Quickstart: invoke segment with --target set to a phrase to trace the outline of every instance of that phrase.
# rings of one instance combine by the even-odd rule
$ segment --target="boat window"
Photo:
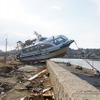
[[[27,53],[29,52],[29,48],[28,48],[26,49],[25,49]]]
[[[59,38],[52,39],[54,40],[50,41],[56,45],[58,45],[66,41],[66,39],[62,37],[57,37]]]
[[[57,41],[61,42],[61,43],[66,41],[66,39],[62,37],[58,37],[60,38],[57,38]]]
[[[32,47],[28,48],[30,49],[30,52],[34,50],[33,49]]]
[[[32,51],[37,51],[37,49],[38,51],[37,46],[33,46],[35,47],[31,47]]]
[[[39,47],[42,49],[45,49],[53,46],[50,44],[43,44]]]
[[[25,49],[22,49],[22,52],[25,53]]]
[[[35,47],[25,48],[27,49],[22,49],[22,52],[25,53],[36,51],[38,50],[37,46],[33,46]]]
[[[25,49],[23,49],[22,52],[24,53],[28,53],[29,52],[29,48]]]
[[[55,39],[51,42],[54,43],[56,45],[60,44],[60,42],[56,39]]]

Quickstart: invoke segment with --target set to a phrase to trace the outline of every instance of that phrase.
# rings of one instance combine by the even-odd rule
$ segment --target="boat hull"
[[[65,47],[58,49],[58,50],[47,53],[45,52],[40,55],[33,57],[35,56],[28,57],[30,56],[26,57],[20,57],[20,59],[18,59],[22,62],[27,62],[31,63],[36,62],[43,62],[51,58],[55,58],[64,56],[66,54],[67,50],[69,47],[68,45],[67,47]]]

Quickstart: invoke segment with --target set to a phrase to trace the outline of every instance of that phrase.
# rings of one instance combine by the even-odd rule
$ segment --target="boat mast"
[[[41,47],[40,46],[40,40],[42,36],[41,34],[38,34],[35,30],[34,33],[37,37],[38,43],[39,43],[38,48],[40,52]]]

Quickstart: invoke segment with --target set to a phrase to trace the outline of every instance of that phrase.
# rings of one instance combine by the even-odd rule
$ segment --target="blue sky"
[[[28,39],[31,39],[35,37],[35,35],[33,35],[34,31],[36,31],[44,36],[48,36],[47,37],[55,35],[62,34],[69,38],[70,39],[74,39],[77,43],[80,48],[100,48],[100,4],[100,0],[0,0],[0,49],[6,50],[5,49],[4,44],[5,46],[5,39],[8,38],[8,49],[14,49],[16,46],[16,42],[20,40],[24,41],[23,42]],[[74,42],[71,46],[71,48],[76,48],[74,44]]]

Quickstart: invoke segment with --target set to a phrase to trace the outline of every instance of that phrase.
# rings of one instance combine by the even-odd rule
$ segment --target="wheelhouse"
[[[54,37],[54,36],[50,38],[45,40],[44,42],[48,42],[54,44],[54,45],[58,45],[69,41],[68,38],[64,37],[66,36],[60,35],[56,37]]]

